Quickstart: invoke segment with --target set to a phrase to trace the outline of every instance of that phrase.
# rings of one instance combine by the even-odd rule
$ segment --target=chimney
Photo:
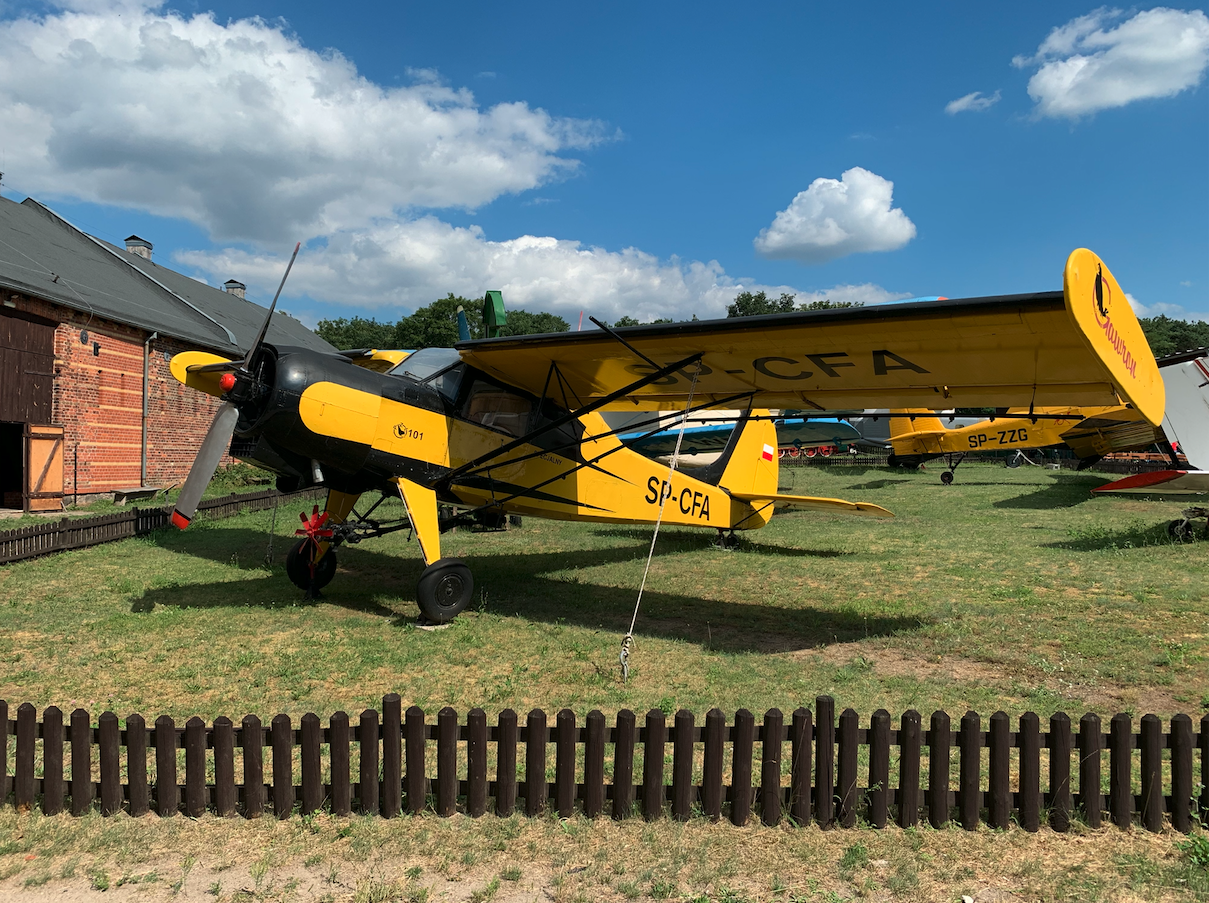
[[[226,292],[235,296],[242,300],[246,300],[245,289],[246,291],[246,285],[233,279],[226,282],[223,287]]]
[[[135,254],[149,261],[152,257],[153,244],[142,239],[136,235],[131,235],[125,239],[125,244],[126,250],[130,253]]]

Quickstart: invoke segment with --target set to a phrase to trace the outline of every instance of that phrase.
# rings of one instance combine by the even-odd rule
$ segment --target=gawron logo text
[[[1112,293],[1110,283],[1103,278],[1102,266],[1098,265],[1094,286],[1094,297],[1096,321],[1115,351],[1122,359],[1125,368],[1135,379],[1137,362],[1112,321],[1109,311],[1112,300]]]

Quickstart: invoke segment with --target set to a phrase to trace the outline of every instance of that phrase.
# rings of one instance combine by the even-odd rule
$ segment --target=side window
[[[519,437],[528,433],[534,402],[529,397],[513,392],[482,379],[476,379],[469,389],[461,411],[462,416],[469,421]]]

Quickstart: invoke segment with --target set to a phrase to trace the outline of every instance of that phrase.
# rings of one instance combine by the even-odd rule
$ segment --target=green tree
[[[782,293],[777,300],[769,299],[764,291],[754,293],[745,291],[738,294],[734,302],[727,307],[727,317],[731,318],[790,312],[794,310],[795,294]]]
[[[1194,322],[1169,318],[1164,314],[1149,318],[1138,318],[1155,358],[1160,358],[1169,356],[1180,352],[1209,346],[1209,323],[1199,320]]]
[[[612,324],[613,327],[624,327],[641,325],[637,319],[636,319],[627,315],[624,315]]]
[[[544,312],[531,313],[522,309],[507,312],[505,325],[501,332],[501,336],[515,336],[565,332],[569,331],[569,323],[558,315]]]
[[[835,309],[863,307],[863,302],[840,301],[834,302],[829,299],[822,299],[813,301],[807,304],[803,304],[798,307],[799,310],[812,310]]]
[[[319,336],[340,350],[363,348],[395,348],[395,326],[372,319],[354,317],[322,320],[317,324],[315,331]]]
[[[394,347],[403,349],[416,350],[428,347],[452,347],[459,339],[457,320],[457,307],[462,306],[466,312],[471,338],[479,338],[483,334],[481,304],[450,293],[445,297],[416,310],[409,316],[401,318],[395,326]]]

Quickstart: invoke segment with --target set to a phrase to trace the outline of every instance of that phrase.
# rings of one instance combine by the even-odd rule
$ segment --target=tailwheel
[[[736,548],[740,545],[740,538],[733,530],[728,532],[720,529],[716,543],[716,546],[723,550],[732,550]]]
[[[337,561],[334,549],[330,548],[316,562],[312,559],[316,548],[312,539],[304,538],[296,542],[287,553],[285,565],[287,576],[298,587],[311,593],[316,593],[331,582],[337,569]]]
[[[950,485],[954,480],[954,475],[952,471],[945,471],[940,475],[941,482],[945,485]]]
[[[468,606],[472,598],[474,583],[470,569],[459,559],[443,558],[425,568],[418,583],[417,599],[420,610],[429,621],[440,624],[449,622]]]
[[[1178,542],[1191,541],[1196,540],[1195,528],[1191,521],[1186,518],[1171,521],[1168,525],[1167,530],[1170,537]]]

